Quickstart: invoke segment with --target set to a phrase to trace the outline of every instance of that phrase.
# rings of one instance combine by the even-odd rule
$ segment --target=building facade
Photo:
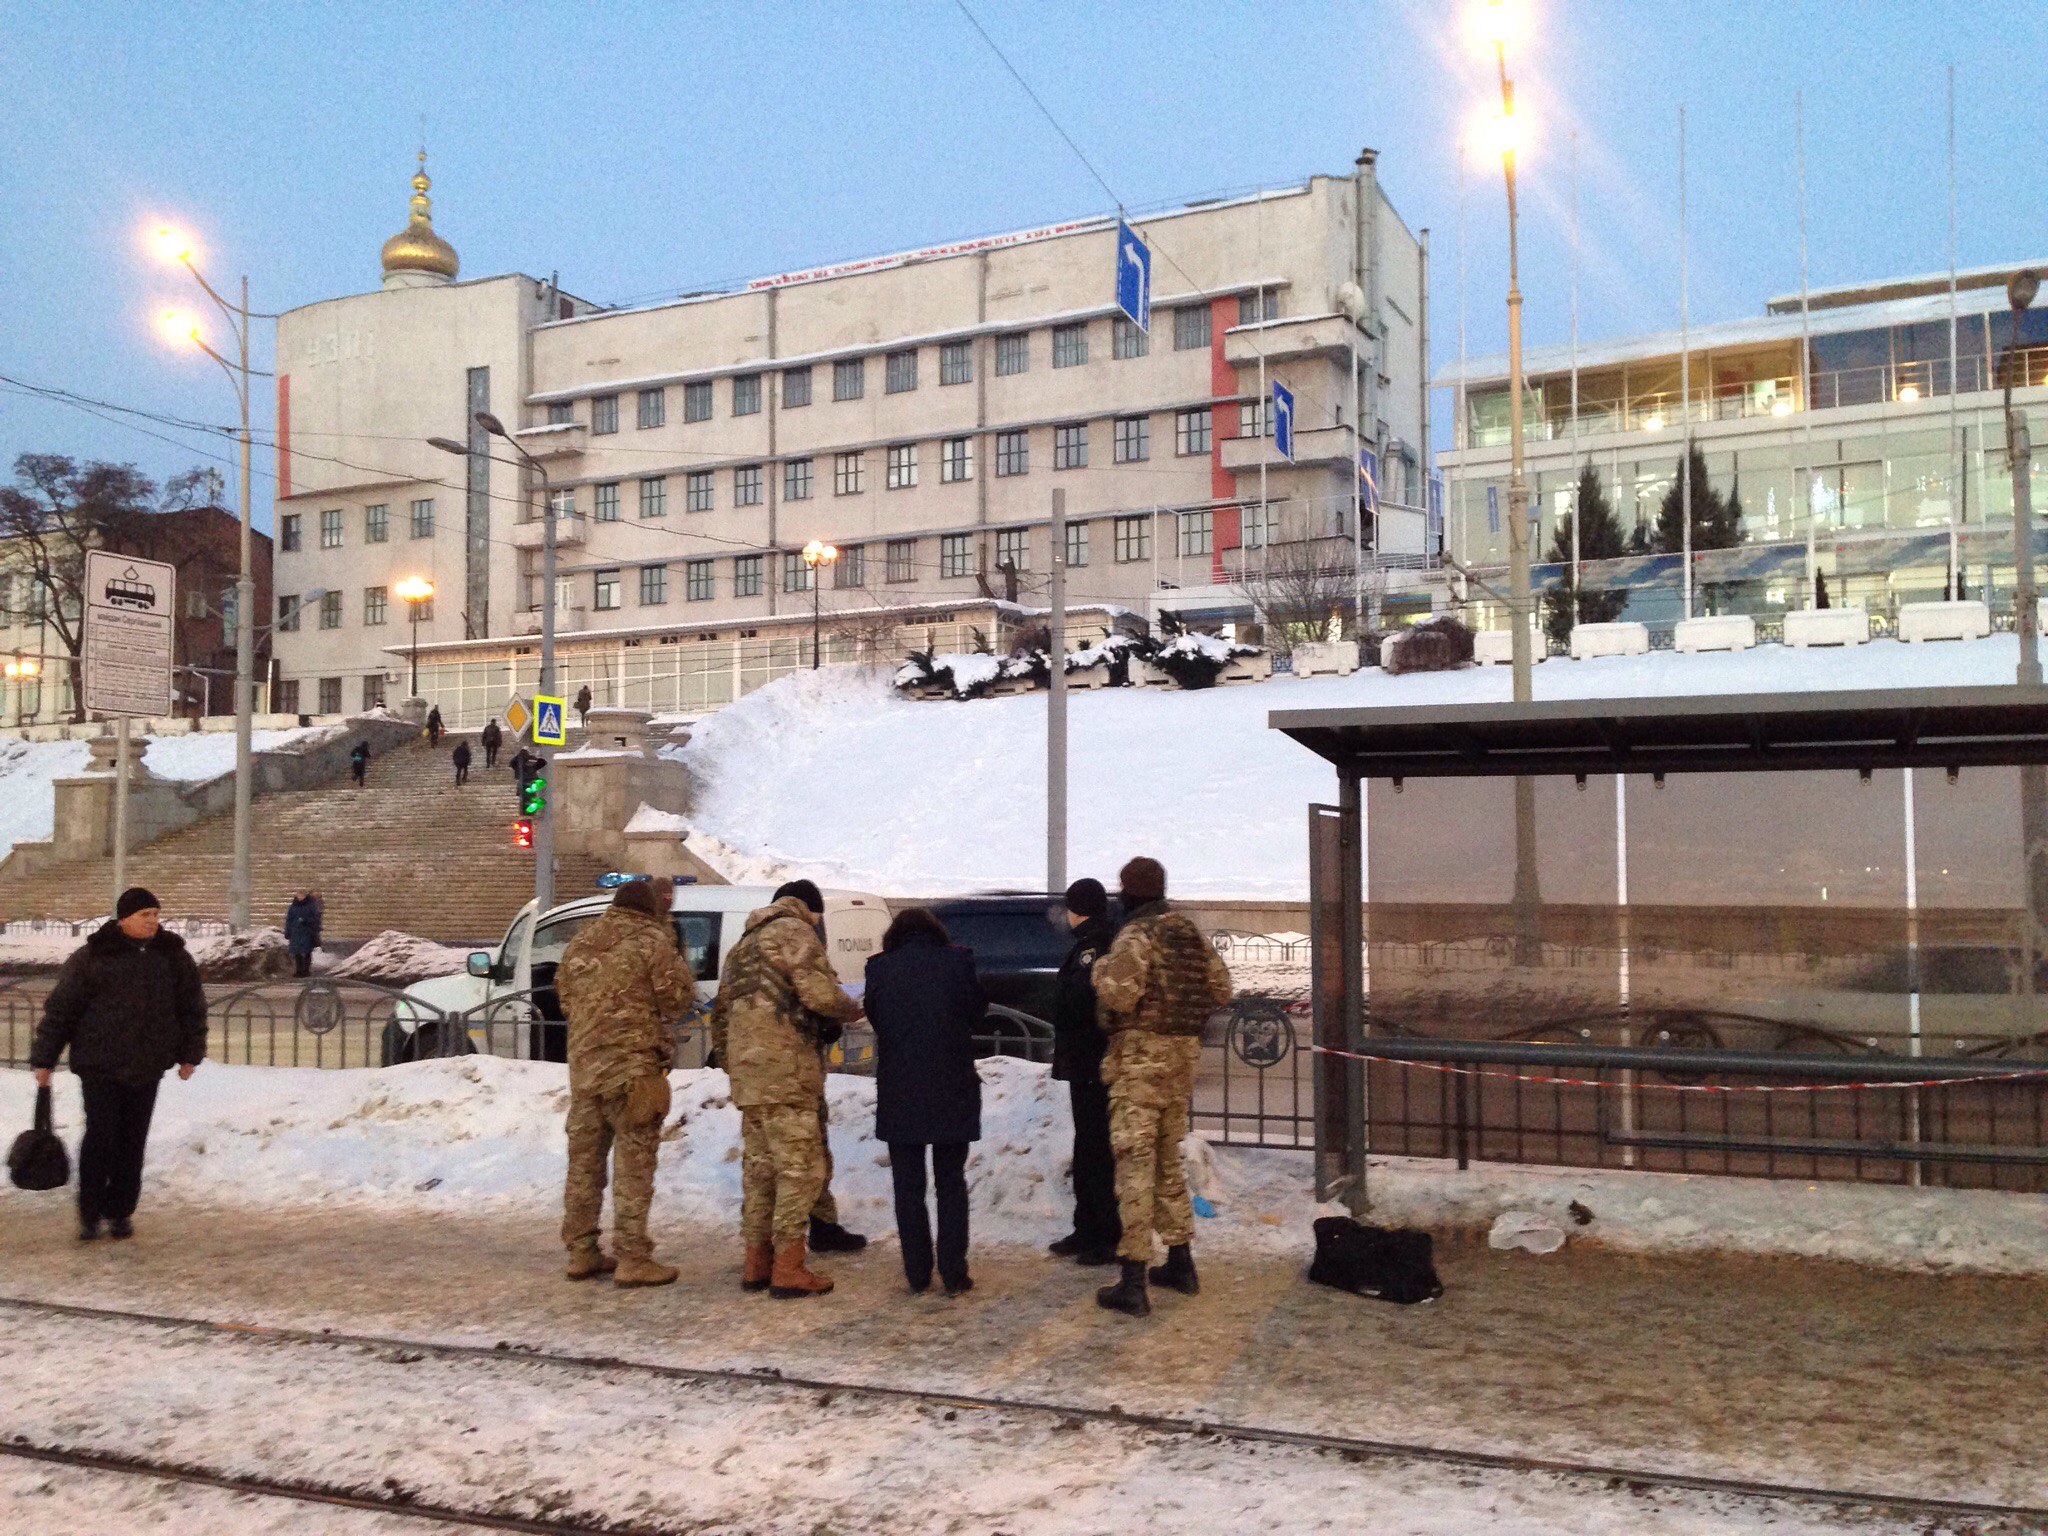
[[[1129,324],[1113,303],[1116,220],[1098,218],[775,277],[642,308],[606,311],[520,274],[459,282],[454,252],[431,235],[424,173],[415,179],[414,220],[387,250],[384,288],[291,311],[279,323],[278,649],[284,689],[311,713],[375,703],[410,685],[413,614],[397,589],[416,576],[435,589],[417,611],[420,692],[471,723],[532,683],[540,618],[543,496],[556,509],[558,659],[568,690],[665,709],[708,708],[808,659],[814,611],[826,659],[963,645],[1044,599],[1053,538],[1062,541],[1070,603],[1226,625],[1253,621],[1245,567],[1286,543],[1421,551],[1426,440],[1425,249],[1383,196],[1368,152],[1349,175],[1131,221],[1154,254],[1150,331]],[[1268,403],[1275,380],[1294,394],[1294,458],[1274,452]],[[474,426],[478,409],[498,415],[540,471]],[[1360,521],[1360,452],[1378,464],[1378,514]],[[814,541],[837,549],[830,564],[804,560]],[[426,445],[437,435],[468,447],[459,458]]]
[[[2048,426],[2048,311],[2029,310],[2014,328],[2004,288],[2012,266],[1946,274],[1860,284],[1771,299],[1762,317],[1600,342],[1530,348],[1525,358],[1526,477],[1536,586],[1555,586],[1567,573],[1570,522],[1582,473],[1591,468],[1626,534],[1650,544],[1688,444],[1703,456],[1711,493],[1731,500],[1741,541],[1735,547],[1694,555],[1694,610],[1772,614],[1826,600],[1868,606],[1881,628],[1899,602],[1956,592],[2008,600],[2012,583],[2012,499],[2000,395],[2009,373],[2038,437]],[[1446,481],[1446,553],[1478,574],[1507,561],[1509,394],[1506,357],[1483,357],[1439,371],[1435,383],[1455,397],[1455,442],[1438,460]],[[1681,556],[1665,550],[1585,567],[1584,590],[1627,590],[1626,616],[1666,629],[1684,610]],[[2032,494],[2038,511],[2048,490],[2048,455],[2036,454]]]

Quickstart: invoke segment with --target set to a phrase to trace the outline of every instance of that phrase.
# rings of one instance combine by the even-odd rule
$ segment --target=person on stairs
[[[146,1144],[160,1079],[173,1066],[188,1081],[206,1052],[207,1002],[196,964],[179,936],[160,926],[160,903],[148,890],[134,886],[118,897],[114,919],[97,930],[68,958],[49,997],[31,1046],[29,1062],[38,1086],[47,1088],[59,1058],[68,1047],[70,1069],[80,1079],[86,1126],[78,1157],[79,1239],[98,1240],[104,1221],[112,1238],[129,1239],[139,1197]]]
[[[669,1108],[675,1025],[694,999],[694,977],[678,946],[669,912],[674,887],[666,878],[640,878],[619,886],[608,909],[569,942],[557,970],[555,988],[568,1020],[569,1106],[567,1116],[568,1157],[562,1237],[568,1252],[567,1279],[584,1280],[610,1273],[619,1286],[662,1286],[677,1279],[677,1269],[655,1261],[647,1227],[662,1125]],[[608,1156],[613,1172],[613,1253],[607,1256],[599,1242]]]
[[[452,761],[455,772],[455,782],[458,787],[465,785],[468,779],[472,760],[471,750],[466,740],[458,740],[452,754]]]
[[[294,959],[294,975],[299,978],[310,977],[312,957],[319,947],[324,919],[324,906],[316,889],[307,888],[289,904],[284,924],[288,949]]]
[[[1166,871],[1158,861],[1139,856],[1119,872],[1124,923],[1092,973],[1100,1019],[1108,1041],[1101,1072],[1108,1091],[1110,1132],[1122,1233],[1117,1249],[1122,1278],[1097,1292],[1098,1305],[1136,1317],[1150,1314],[1147,1286],[1154,1232],[1167,1244],[1167,1263],[1149,1271],[1149,1283],[1194,1296],[1200,1287],[1191,1254],[1193,1215],[1179,1148],[1188,1130],[1188,1107],[1207,1019],[1231,1000],[1232,987],[1225,963],[1191,920],[1166,906]]]
[[[587,730],[587,716],[592,706],[593,700],[592,692],[588,684],[584,684],[579,690],[574,700],[574,706],[578,712],[580,724]]]
[[[370,749],[367,741],[359,741],[351,752],[350,759],[353,781],[359,789],[365,785],[367,767],[370,760]]]
[[[480,741],[484,751],[486,772],[494,770],[503,739],[503,734],[497,719],[494,717],[488,721],[481,734]]]
[[[1107,892],[1100,881],[1086,877],[1070,884],[1063,901],[1073,941],[1057,977],[1051,1076],[1068,1084],[1073,1132],[1072,1177],[1075,1219],[1070,1233],[1048,1246],[1051,1253],[1090,1267],[1114,1264],[1121,1231],[1115,1187],[1115,1158],[1110,1144],[1108,1091],[1100,1074],[1107,1042],[1099,1023],[1093,971],[1115,936]]]
[[[426,720],[426,730],[431,746],[437,748],[445,730],[444,719],[437,704],[431,708]]]

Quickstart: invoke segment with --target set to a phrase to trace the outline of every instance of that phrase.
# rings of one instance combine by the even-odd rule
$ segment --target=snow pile
[[[204,782],[233,772],[235,759],[235,738],[233,732],[204,732],[148,738],[142,761],[146,771],[159,779],[181,782]],[[252,751],[261,752],[292,748],[305,750],[349,734],[347,725],[331,724],[326,726],[252,731]]]
[[[190,950],[204,980],[211,982],[247,982],[289,975],[293,968],[285,934],[278,928],[262,928],[235,934],[225,934],[188,941]]]
[[[926,898],[995,888],[1032,889],[1043,881],[1045,696],[1021,695],[945,710],[903,699],[872,673],[851,667],[793,673],[704,718],[687,746],[662,749],[693,770],[693,839],[706,832],[747,858],[786,867],[830,885]],[[1508,700],[1509,668],[1471,667],[1398,676],[1370,667],[1345,678],[1286,678],[1211,689],[1087,689],[1069,697],[1069,868],[1109,872],[1140,851],[1163,859],[1180,896],[1301,899],[1308,887],[1304,806],[1333,794],[1329,765],[1268,726],[1270,711]],[[1960,644],[1913,646],[1887,640],[1833,651],[1764,646],[1748,652],[1554,660],[1533,670],[1537,699],[1899,687],[1951,687],[2011,683],[2018,653],[2011,635]]]
[[[46,841],[54,829],[54,797],[51,782],[83,773],[91,759],[90,743],[82,741],[42,742],[0,741],[0,858],[17,843]]]
[[[622,829],[625,834],[671,833],[680,836],[690,831],[688,819],[679,814],[660,810],[643,801]]]
[[[386,930],[325,970],[324,975],[337,980],[348,979],[398,986],[465,971],[467,952],[395,930]]]

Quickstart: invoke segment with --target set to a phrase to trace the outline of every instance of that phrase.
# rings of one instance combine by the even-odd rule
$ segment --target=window
[[[594,576],[594,607],[601,611],[618,609],[622,606],[621,583],[621,574],[618,569],[597,571]]]
[[[411,536],[414,540],[431,538],[434,534],[434,502],[432,498],[412,500],[410,507],[410,528]]]
[[[661,388],[648,388],[639,390],[637,398],[637,426],[641,429],[659,428],[665,424],[665,390]]]
[[[431,623],[434,617],[434,598],[430,595],[424,598],[409,604],[409,617],[423,623]]]
[[[996,341],[996,373],[1000,376],[1016,375],[1026,372],[1029,366],[1029,332],[1021,332],[999,336]]]
[[[1240,515],[1241,544],[1248,548],[1258,548],[1277,542],[1279,529],[1279,512],[1277,507],[1269,507],[1263,510],[1256,506],[1250,506],[1243,509]]]
[[[612,434],[618,432],[618,395],[612,394],[593,397],[591,430],[594,435]]]
[[[886,545],[885,581],[892,583],[910,582],[913,578],[915,555],[915,540],[891,540]]]
[[[709,420],[713,411],[712,386],[711,381],[698,381],[684,384],[684,422],[691,423]]]
[[[885,392],[890,394],[914,391],[917,386],[917,373],[918,353],[913,349],[887,353],[885,361]]]
[[[573,488],[559,488],[550,492],[551,509],[554,516],[559,520],[576,516]]]
[[[998,433],[996,437],[995,460],[995,472],[998,477],[1021,475],[1028,471],[1028,435],[1025,430],[1017,429]]]
[[[810,590],[812,570],[799,552],[786,552],[783,557],[783,588],[786,593],[800,593]]]
[[[1270,289],[1262,293],[1256,292],[1241,295],[1238,302],[1238,325],[1256,324],[1276,318],[1278,313],[1278,294]]]
[[[594,522],[614,522],[620,519],[620,487],[617,482],[598,484],[594,489]]]
[[[707,559],[694,559],[686,562],[685,570],[686,582],[686,600],[694,602],[713,599],[714,593],[714,561]]]
[[[1182,457],[1210,452],[1212,415],[1208,407],[1177,411],[1175,425],[1175,452]]]
[[[846,401],[862,398],[865,391],[865,360],[861,358],[837,360],[834,365],[834,401]]]
[[[386,701],[386,678],[380,673],[365,675],[361,681],[362,707],[366,710],[374,710],[383,707]]]
[[[964,384],[972,382],[972,344],[966,340],[942,344],[940,351],[940,376],[939,381],[942,386]]]
[[[1178,516],[1179,549],[1181,556],[1206,556],[1211,553],[1213,542],[1213,512],[1205,510],[1198,512],[1183,512]]]
[[[836,454],[834,461],[834,482],[836,495],[861,494],[864,484],[864,455],[857,451]]]
[[[573,423],[573,404],[562,400],[548,403],[547,410],[547,425],[563,425]]]
[[[318,685],[319,713],[326,715],[340,714],[342,708],[342,696],[343,680],[338,677],[321,678]]]
[[[1070,567],[1085,567],[1088,563],[1089,541],[1089,525],[1084,522],[1067,522],[1065,530],[1065,563]]]
[[[1057,369],[1085,364],[1087,360],[1087,334],[1084,322],[1053,327],[1052,336],[1052,366]]]
[[[639,603],[644,606],[664,604],[667,600],[667,580],[668,570],[666,565],[648,565],[639,568]]]
[[[759,555],[735,557],[734,564],[734,596],[739,597],[749,597],[758,596],[762,593],[763,557]]]
[[[1184,306],[1174,310],[1174,343],[1176,350],[1189,350],[1207,348],[1211,343],[1211,311],[1207,304]]]
[[[282,633],[295,633],[299,631],[300,621],[301,599],[297,594],[280,594],[277,599],[278,614],[275,628]]]
[[[1149,417],[1139,416],[1117,419],[1114,426],[1114,461],[1120,463],[1143,462],[1149,460]]]
[[[841,549],[838,559],[834,566],[834,587],[841,589],[857,589],[865,586],[865,551],[863,546],[855,545]]]
[[[1054,468],[1058,470],[1086,467],[1088,462],[1087,429],[1085,424],[1071,424],[1055,427]]]
[[[1025,529],[1005,529],[996,534],[996,562],[999,569],[1008,568],[1017,571],[1026,570],[1028,560],[1028,535]]]
[[[639,480],[639,503],[638,514],[642,519],[664,517],[666,512],[666,479],[661,476]]]
[[[784,464],[784,499],[790,501],[807,500],[813,497],[813,460],[807,457],[788,461]]]
[[[709,512],[713,506],[713,476],[710,470],[688,472],[686,476],[686,512]]]
[[[279,546],[282,552],[296,552],[302,548],[302,514],[284,514],[280,521],[280,533]]]
[[[733,476],[734,506],[757,506],[763,502],[763,477],[761,465],[736,468]]]
[[[203,587],[195,586],[187,588],[185,595],[185,618],[190,619],[205,619],[208,615],[207,593]],[[4,599],[0,599],[0,610],[4,610]]]
[[[888,489],[911,488],[917,484],[917,451],[914,443],[889,446],[886,451],[886,485]]]
[[[739,416],[760,413],[762,406],[761,377],[758,373],[735,375],[731,381],[732,395],[732,415]]]
[[[281,680],[276,684],[273,702],[273,707],[277,712],[295,715],[299,713],[299,701],[300,685],[298,680]]]
[[[1114,558],[1119,563],[1129,563],[1149,559],[1152,551],[1151,525],[1149,515],[1118,517],[1114,523]]]
[[[329,590],[322,595],[320,609],[320,629],[325,630],[335,630],[341,628],[343,613],[343,593],[339,590]]]
[[[941,450],[941,483],[956,483],[972,480],[972,444],[970,438],[960,437],[943,440]]]
[[[367,627],[387,625],[389,605],[388,589],[382,585],[364,589],[363,623]]]
[[[940,576],[945,577],[964,577],[970,574],[971,566],[970,535],[961,534],[943,536],[940,540]]]
[[[320,547],[324,549],[340,548],[343,542],[343,512],[341,508],[322,510],[320,517]]]
[[[1117,359],[1141,358],[1149,354],[1149,335],[1124,316],[1116,316],[1113,322],[1113,357]]]
[[[364,539],[366,543],[382,543],[388,541],[388,504],[372,504],[364,508]]]
[[[1240,438],[1271,436],[1271,421],[1270,398],[1240,401],[1238,409],[1239,413],[1238,434]]]
[[[813,371],[810,367],[785,369],[782,374],[781,403],[785,409],[806,406],[812,403]]]

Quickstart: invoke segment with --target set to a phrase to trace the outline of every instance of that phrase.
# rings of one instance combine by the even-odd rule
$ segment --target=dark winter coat
[[[1074,930],[1072,946],[1059,971],[1056,984],[1052,1077],[1062,1081],[1098,1081],[1107,1039],[1099,1025],[1092,973],[1095,963],[1106,953],[1116,933],[1116,925],[1104,918],[1091,918]]]
[[[290,902],[285,920],[284,930],[289,950],[295,954],[310,954],[319,946],[323,922],[322,904],[316,896],[301,896]]]
[[[102,926],[67,961],[47,1002],[29,1054],[32,1069],[53,1069],[67,1045],[74,1073],[103,1073],[134,1085],[153,1082],[173,1065],[198,1063],[206,1055],[207,1005],[198,970],[182,939],[165,929],[144,944],[128,938],[113,921]]]
[[[867,962],[864,1004],[876,1039],[876,1138],[884,1142],[959,1144],[980,1139],[980,1089],[973,1036],[988,1006],[970,950],[939,943],[935,936],[913,935],[895,950],[874,956]]]
[[[452,763],[456,768],[461,769],[469,767],[472,760],[471,750],[466,742],[458,742],[452,753]]]
[[[495,750],[501,745],[503,737],[501,729],[497,721],[493,719],[488,722],[481,733],[481,744],[488,750]]]
[[[368,744],[360,741],[351,752],[351,765],[359,769],[367,765],[371,755]]]

